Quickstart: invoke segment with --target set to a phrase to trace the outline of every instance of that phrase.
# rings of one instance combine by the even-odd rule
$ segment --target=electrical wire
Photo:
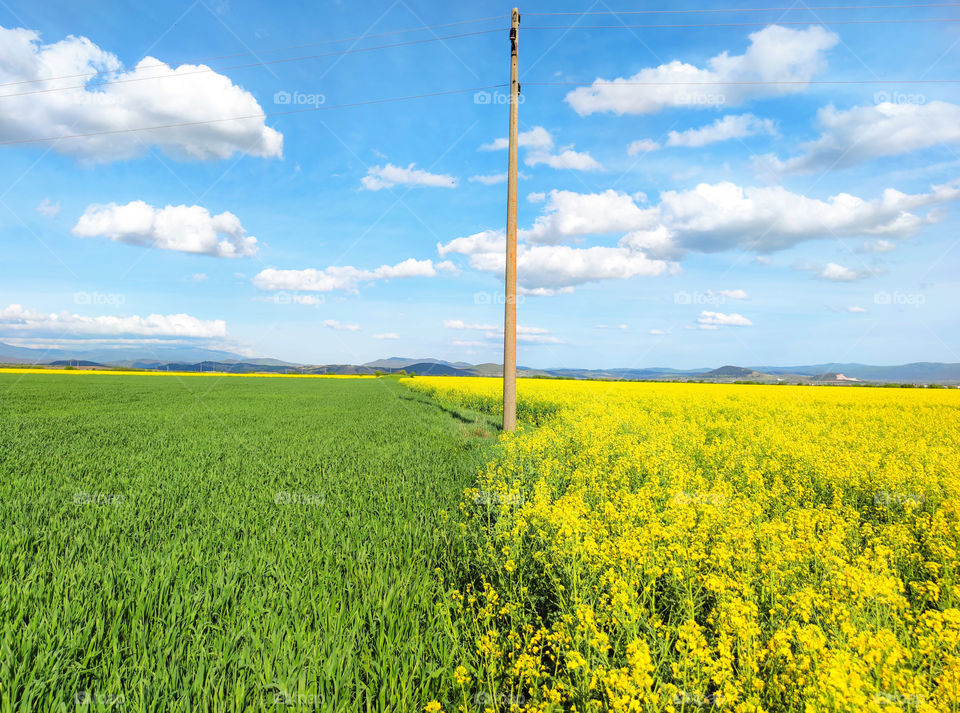
[[[786,26],[797,25],[822,25],[826,26],[835,25],[872,24],[914,24],[953,23],[960,22],[960,18],[911,18],[907,19],[859,19],[788,21],[741,22],[719,23],[658,24],[650,25],[571,25],[549,26],[523,26],[523,31],[538,30],[568,30],[645,29],[717,28],[722,27],[748,27],[778,25]]]
[[[550,12],[525,12],[523,16],[570,16],[648,14],[714,14],[768,12],[802,12],[844,10],[922,9],[927,8],[958,7],[960,3],[954,2],[906,4],[888,5],[850,5],[816,6],[771,7],[759,8],[716,8],[694,9],[653,9],[631,10],[608,10],[576,12],[572,11]]]
[[[266,54],[305,48],[345,42],[358,42],[364,40],[415,32],[428,31],[460,25],[498,20],[510,19],[508,15],[502,15],[440,24],[364,35],[355,37],[326,40],[316,42],[269,49],[258,50],[215,56],[211,56],[176,62],[177,65],[188,64],[195,64],[252,55],[256,56]],[[90,72],[22,80],[0,83],[0,87],[96,76],[105,73],[102,71]],[[137,65],[138,69],[147,69],[171,66],[174,63],[159,63],[150,65]]]

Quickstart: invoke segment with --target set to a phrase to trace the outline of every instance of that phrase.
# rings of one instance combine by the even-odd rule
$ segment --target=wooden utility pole
[[[511,70],[509,116],[509,141],[508,158],[506,247],[503,383],[503,431],[514,431],[516,426],[516,348],[517,326],[516,300],[517,262],[517,193],[518,171],[517,162],[518,140],[518,109],[520,88],[518,78],[518,34],[520,19],[518,8],[512,10],[512,24],[510,32],[511,52]]]

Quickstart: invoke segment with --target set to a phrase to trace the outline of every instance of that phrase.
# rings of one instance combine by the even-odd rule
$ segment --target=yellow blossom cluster
[[[498,453],[461,504],[474,549],[476,580],[452,592],[458,631],[469,642],[473,657],[457,675],[500,697],[498,710],[539,711],[834,711],[898,713],[960,711],[960,391],[942,390],[519,380],[519,432],[501,435]],[[497,413],[501,380],[430,377],[407,382],[452,405]],[[485,710],[466,697],[459,710]]]

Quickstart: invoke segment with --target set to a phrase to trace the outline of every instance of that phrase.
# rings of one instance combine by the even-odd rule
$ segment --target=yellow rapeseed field
[[[463,693],[442,710],[602,711],[773,711],[926,712],[960,711],[960,390],[626,383],[520,380],[520,431],[501,436],[500,451],[465,497],[463,529],[476,562],[474,579],[448,585],[454,615],[450,624],[473,651],[454,676]],[[406,383],[454,406],[497,412],[501,383],[498,379],[419,377]]]

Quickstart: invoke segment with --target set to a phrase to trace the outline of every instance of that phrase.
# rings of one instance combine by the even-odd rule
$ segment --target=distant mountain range
[[[179,371],[210,371],[240,373],[358,374],[393,373],[403,372],[421,375],[480,376],[501,376],[502,366],[494,363],[473,364],[429,358],[390,357],[361,364],[304,365],[268,358],[249,358],[235,353],[188,346],[164,346],[87,349],[42,349],[19,347],[0,343],[0,364],[32,364],[86,368],[124,368]],[[960,384],[960,363],[918,362],[904,365],[880,366],[852,363],[833,363],[793,366],[726,366],[683,370],[664,367],[593,369],[562,368],[542,369],[518,367],[520,375],[529,377],[615,380],[670,380],[726,382],[740,381],[843,384],[860,382],[923,384],[927,383]]]

